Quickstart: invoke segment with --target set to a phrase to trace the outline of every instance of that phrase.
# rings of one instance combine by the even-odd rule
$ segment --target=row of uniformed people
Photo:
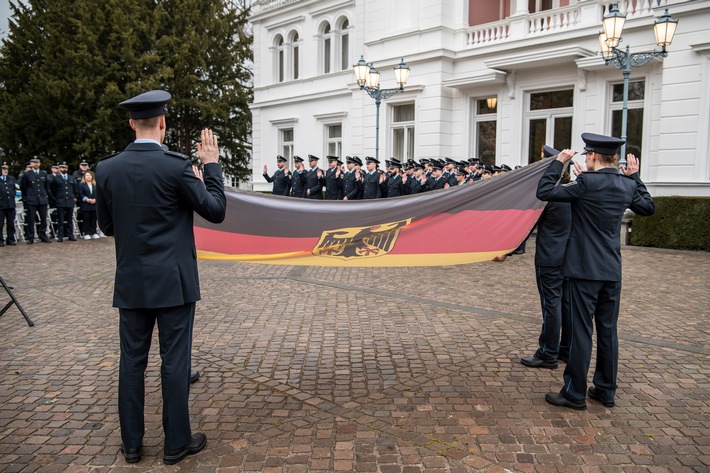
[[[309,169],[305,169],[304,160],[298,156],[294,157],[296,169],[292,172],[287,168],[285,157],[277,156],[277,169],[273,175],[269,175],[267,166],[264,166],[263,175],[267,182],[273,183],[273,194],[278,195],[321,200],[347,200],[370,199],[408,195],[465,184],[492,177],[501,172],[511,171],[510,166],[488,168],[478,160],[458,161],[451,159],[422,158],[418,163],[413,160],[403,163],[396,159],[386,160],[386,172],[378,168],[380,162],[372,157],[366,157],[366,170],[362,170],[363,162],[358,156],[346,156],[346,168],[338,157],[328,156],[329,168],[324,171],[318,167],[319,157],[308,155]]]
[[[73,228],[73,213],[75,205],[79,207],[79,223],[85,239],[99,238],[96,223],[96,211],[95,206],[96,188],[93,175],[88,169],[88,163],[83,159],[78,170],[69,176],[67,163],[56,163],[52,165],[50,174],[40,168],[41,161],[35,156],[29,162],[24,172],[20,174],[17,184],[21,192],[25,214],[24,225],[25,241],[29,244],[33,244],[37,235],[42,242],[49,243],[51,235],[61,242],[65,238],[76,240]],[[3,164],[3,185],[5,197],[0,204],[4,227],[0,235],[0,244],[16,245],[14,222],[15,218],[15,180],[6,174],[8,166]],[[48,233],[47,217],[49,208],[56,209],[52,216],[53,222],[53,232]]]

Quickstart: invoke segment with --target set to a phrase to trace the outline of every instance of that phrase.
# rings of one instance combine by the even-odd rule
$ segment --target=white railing
[[[617,4],[621,13],[627,14],[627,19],[631,19],[653,15],[654,11],[664,7],[668,4],[668,0],[647,0],[598,0],[594,2],[576,2],[572,5],[536,13],[513,15],[503,20],[470,27],[466,32],[466,46],[470,49],[500,42],[540,36],[573,30],[579,26],[587,26],[591,24],[601,24],[601,17],[609,11],[610,5]]]
[[[263,13],[291,4],[298,2],[302,0],[256,0],[252,6],[253,10],[253,14],[258,14]]]
[[[580,23],[580,9],[578,5],[571,7],[567,7],[551,10],[529,15],[528,20],[528,36],[559,32],[571,29]]]
[[[482,25],[469,29],[467,43],[468,47],[471,47],[498,42],[507,39],[509,35],[510,22],[507,20]]]

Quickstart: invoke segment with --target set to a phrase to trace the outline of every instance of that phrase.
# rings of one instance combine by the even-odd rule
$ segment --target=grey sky
[[[0,38],[5,38],[7,34],[8,26],[8,20],[10,13],[9,0],[0,0]]]

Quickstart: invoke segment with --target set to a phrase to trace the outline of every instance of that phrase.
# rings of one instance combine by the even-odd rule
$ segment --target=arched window
[[[327,74],[332,71],[332,36],[330,24],[327,22],[325,22],[322,28],[323,46],[323,73]]]
[[[284,40],[281,35],[277,35],[274,40],[274,45],[276,53],[276,57],[275,66],[276,74],[275,74],[277,82],[283,82],[285,79],[285,53]]]
[[[347,18],[343,18],[340,22],[339,26],[340,40],[340,70],[346,70],[350,68],[349,47],[349,22]]]
[[[299,78],[299,70],[300,62],[299,49],[300,51],[299,42],[299,36],[297,31],[292,31],[289,36],[289,42],[291,46],[291,55],[292,77],[295,80]]]

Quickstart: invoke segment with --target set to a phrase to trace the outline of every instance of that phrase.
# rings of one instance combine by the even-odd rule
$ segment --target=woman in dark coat
[[[95,239],[99,239],[97,227],[96,194],[96,185],[93,173],[90,171],[86,171],[83,176],[79,188],[79,194],[78,198],[82,217],[82,232],[84,240]]]

